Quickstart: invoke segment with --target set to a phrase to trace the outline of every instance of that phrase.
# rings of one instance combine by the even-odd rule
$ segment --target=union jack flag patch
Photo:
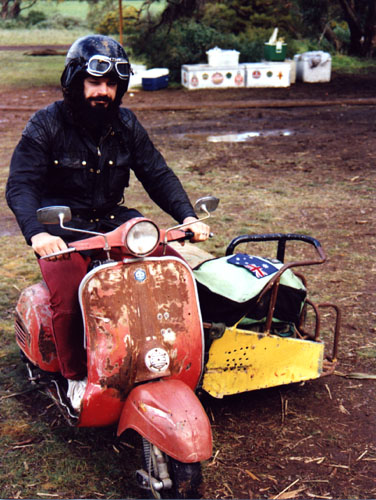
[[[269,261],[260,257],[253,256],[246,254],[235,254],[228,259],[227,262],[238,266],[243,267],[253,274],[254,278],[260,279],[275,273],[278,271],[278,268],[276,267]]]

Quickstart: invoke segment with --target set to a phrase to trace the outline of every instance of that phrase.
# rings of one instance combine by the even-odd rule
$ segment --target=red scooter
[[[195,393],[196,387],[202,376],[204,365],[204,352],[203,329],[195,281],[190,267],[176,252],[167,252],[168,242],[188,240],[193,236],[183,231],[183,225],[162,231],[151,221],[145,218],[132,219],[111,232],[104,234],[69,228],[65,224],[72,218],[69,207],[48,207],[38,211],[38,220],[45,224],[60,224],[61,228],[82,233],[89,233],[90,237],[71,243],[67,250],[55,254],[93,250],[102,250],[105,256],[82,280],[79,290],[79,298],[83,316],[87,362],[88,382],[79,412],[71,407],[64,389],[65,380],[59,375],[59,368],[53,336],[48,291],[44,283],[33,284],[22,292],[16,308],[16,339],[26,362],[31,382],[43,384],[71,424],[80,427],[94,427],[117,425],[117,434],[121,435],[126,429],[133,429],[143,437],[143,467],[136,472],[139,485],[152,491],[157,498],[169,494],[176,498],[192,498],[197,496],[201,480],[201,462],[212,455],[212,438],[209,420]],[[219,200],[206,196],[197,202],[195,208],[206,212],[205,220],[216,207]],[[118,257],[113,259],[113,249]]]

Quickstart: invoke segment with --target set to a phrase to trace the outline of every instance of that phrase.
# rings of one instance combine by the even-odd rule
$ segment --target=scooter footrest
[[[157,491],[161,490],[163,487],[163,482],[158,480],[151,476],[143,469],[140,469],[136,471],[136,479],[138,484],[140,488],[144,489],[149,490],[153,489]]]

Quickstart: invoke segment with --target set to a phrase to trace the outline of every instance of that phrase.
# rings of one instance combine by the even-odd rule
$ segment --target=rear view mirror
[[[217,198],[213,196],[204,196],[206,197],[199,198],[196,202],[194,208],[196,212],[204,212],[208,214],[215,211],[217,208],[220,200]]]
[[[43,208],[37,210],[37,218],[39,223],[46,224],[58,224],[71,221],[72,216],[70,207],[66,206],[52,206]]]

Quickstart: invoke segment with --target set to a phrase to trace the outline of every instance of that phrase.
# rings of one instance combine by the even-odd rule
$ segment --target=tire
[[[171,478],[173,483],[173,497],[179,499],[192,499],[201,498],[200,491],[202,480],[201,464],[199,462],[193,463],[183,463],[169,457]]]
[[[172,488],[164,488],[158,491],[153,491],[153,487],[149,490],[155,498],[192,499],[201,498],[200,491],[202,480],[201,464],[199,462],[193,463],[184,463],[176,460],[158,450],[159,454],[163,456],[164,460],[167,465],[169,476],[172,482]],[[157,458],[154,452],[154,448],[148,440],[143,439],[143,462],[144,470],[150,475],[159,481],[160,479],[157,466]]]

